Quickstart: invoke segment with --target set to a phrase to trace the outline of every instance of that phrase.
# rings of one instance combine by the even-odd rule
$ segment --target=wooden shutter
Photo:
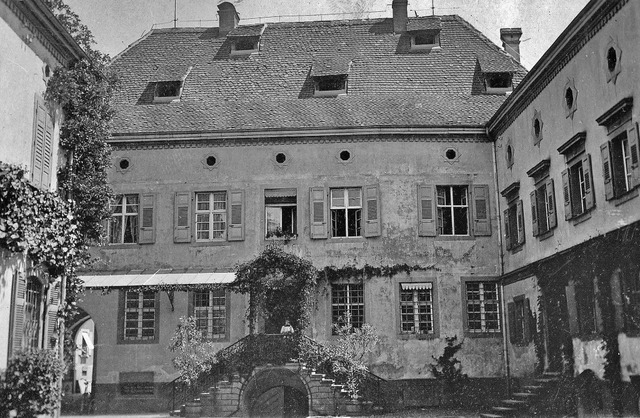
[[[638,124],[634,123],[628,131],[627,133],[631,157],[631,167],[632,177],[633,183],[630,188],[634,188],[640,185],[640,171],[639,152],[640,154],[639,131]]]
[[[142,244],[155,243],[155,208],[156,194],[150,193],[152,194],[142,194],[141,199],[141,217],[140,228],[139,243]]]
[[[555,228],[557,225],[556,204],[554,186],[554,179],[548,179],[546,183],[547,202],[548,230]]]
[[[517,233],[518,239],[518,245],[523,244],[525,241],[524,215],[523,210],[523,204],[522,200],[518,200],[517,205],[517,223],[518,235]]]
[[[322,187],[312,187],[310,190],[310,239],[325,239],[328,237],[327,218],[327,197],[325,189]]]
[[[46,329],[47,329],[45,342],[44,342],[43,346],[49,348],[55,348],[58,337],[58,315],[60,291],[60,282],[51,285],[49,292],[49,301],[47,307]]]
[[[573,216],[571,202],[571,195],[568,170],[562,170],[563,195],[564,207],[565,216],[565,220],[570,220]]]
[[[530,193],[531,203],[532,230],[533,236],[537,236],[539,232],[538,223],[537,199],[537,194],[538,190],[535,190]]]
[[[511,249],[512,247],[509,218],[509,209],[505,209],[503,213],[504,217],[504,225],[505,245],[507,250]]]
[[[593,181],[592,180],[591,159],[590,154],[586,154],[582,160],[582,165],[584,177],[585,189],[585,210],[589,210],[595,206],[595,199],[592,185]]]
[[[174,209],[174,242],[177,243],[191,242],[191,219],[190,221],[191,213],[190,207],[191,201],[191,192],[178,192],[175,194]]]
[[[571,335],[575,335],[579,333],[578,318],[577,307],[576,303],[575,290],[575,283],[571,280],[565,288],[565,292],[567,308],[568,319],[569,325],[569,330]]]
[[[510,301],[507,305],[508,321],[509,333],[509,337],[511,344],[515,344],[519,343],[517,336],[516,320],[515,303]]]
[[[489,185],[474,185],[472,189],[473,191],[474,213],[474,236],[490,236],[491,232],[489,198]]]
[[[9,353],[8,358],[23,348],[24,322],[24,312],[26,300],[26,276],[19,272],[14,272],[14,298],[13,313],[12,336],[12,342],[11,346],[12,352]]]
[[[231,190],[229,194],[229,210],[228,237],[228,241],[240,241],[244,240],[244,190]]]
[[[40,96],[36,94],[35,99],[34,121],[33,136],[31,170],[31,181],[34,186],[38,187],[42,187],[42,181],[44,158],[44,154],[47,118],[46,113],[46,107],[44,101]]]
[[[381,234],[380,204],[379,191],[378,185],[370,185],[364,187],[365,214],[366,218],[364,228],[364,236],[369,237],[380,236]]]
[[[610,200],[614,198],[614,185],[612,175],[611,159],[610,150],[610,143],[606,142],[600,146],[602,161],[603,169],[603,173],[605,192],[605,199]]]
[[[435,206],[434,197],[434,185],[418,185],[418,204],[419,222],[418,235],[432,237],[436,236]]]

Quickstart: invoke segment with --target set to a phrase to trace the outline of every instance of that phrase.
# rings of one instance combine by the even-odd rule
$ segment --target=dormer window
[[[192,67],[188,67],[183,65],[165,65],[158,68],[152,80],[155,84],[154,93],[154,103],[168,103],[180,101],[183,89],[184,82]]]
[[[242,38],[237,38],[231,47],[231,55],[245,55],[257,52],[259,52],[259,37],[244,37]]]
[[[262,34],[266,28],[266,24],[259,24],[261,25],[243,26],[237,27],[230,32],[229,32],[228,36],[231,41],[231,56],[246,55],[259,52],[260,48],[260,42]]]
[[[441,25],[440,18],[432,17],[425,18],[410,19],[407,25],[407,31],[411,38],[411,51],[421,51],[441,48],[440,47],[440,33]]]
[[[485,87],[486,93],[493,94],[504,94],[512,91],[512,74],[508,72],[499,72],[497,73],[485,73]]]
[[[314,97],[326,97],[337,96],[343,94],[347,94],[348,86],[348,75],[350,68],[350,60],[338,58],[324,58],[314,61],[311,71],[311,76],[314,82]]]

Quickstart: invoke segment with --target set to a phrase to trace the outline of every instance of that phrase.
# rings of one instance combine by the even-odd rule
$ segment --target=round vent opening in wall
[[[346,150],[344,150],[340,152],[339,155],[340,160],[344,161],[348,161],[351,159],[351,155],[350,151]]]
[[[217,161],[218,160],[214,157],[216,156],[208,156],[206,159],[206,165],[210,167],[212,167],[216,165]]]
[[[446,158],[449,160],[453,160],[457,157],[457,153],[455,149],[447,149],[445,153]]]
[[[574,96],[573,91],[569,86],[565,91],[565,102],[568,109],[569,109],[573,108],[574,100]]]
[[[616,69],[617,61],[618,60],[617,53],[614,47],[610,47],[607,52],[607,66],[609,71],[612,72]]]
[[[285,154],[281,152],[276,154],[275,159],[278,164],[282,164],[286,162],[287,158],[286,154]]]
[[[130,162],[128,159],[124,158],[119,161],[119,166],[121,170],[127,170],[130,166]]]

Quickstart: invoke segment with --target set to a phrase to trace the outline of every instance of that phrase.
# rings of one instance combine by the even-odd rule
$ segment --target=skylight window
[[[235,41],[232,45],[231,50],[231,55],[245,55],[257,52],[259,51],[259,37],[240,37],[235,39]]]
[[[183,89],[184,83],[188,75],[192,68],[192,66],[180,65],[161,65],[157,67],[156,72],[150,80],[150,82],[154,84],[154,103],[168,103],[180,101],[181,96]]]
[[[512,90],[512,77],[511,73],[507,72],[498,72],[494,73],[485,73],[485,85],[486,93],[493,94],[504,94]]]

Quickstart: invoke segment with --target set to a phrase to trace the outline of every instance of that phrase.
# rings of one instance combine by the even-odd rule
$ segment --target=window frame
[[[463,313],[463,323],[465,336],[473,338],[501,338],[502,336],[504,327],[502,319],[501,294],[500,282],[494,277],[461,277],[461,294]],[[488,331],[482,327],[480,332],[471,331],[469,325],[470,321],[468,308],[469,304],[467,285],[471,283],[479,283],[482,287],[481,293],[484,294],[484,284],[491,284],[495,286],[496,299],[487,299],[495,302],[496,309],[495,313],[497,317],[497,323],[498,327],[497,331]],[[481,324],[488,319],[482,319],[482,315],[486,313],[483,307],[486,303],[485,300],[481,300],[480,306]]]
[[[179,102],[180,100],[184,85],[184,80],[166,80],[164,81],[156,81],[154,89],[154,96],[153,103],[166,103]],[[169,95],[163,96],[159,95],[159,90],[161,90],[163,85],[169,84],[170,83],[177,84],[176,95],[168,96]]]
[[[44,325],[42,320],[43,316],[43,303],[44,299],[43,291],[44,287],[38,276],[30,276],[26,279],[24,299],[24,310],[22,335],[22,347],[29,351],[41,348],[41,344],[40,337],[42,329]]]
[[[416,278],[414,281],[409,278],[404,280],[400,280],[395,284],[398,291],[396,302],[396,312],[398,313],[397,326],[397,334],[399,339],[431,339],[439,337],[438,304],[436,281],[432,279],[426,279]],[[403,331],[403,301],[402,294],[409,289],[403,289],[403,285],[408,286],[428,286],[431,300],[426,302],[431,308],[430,316],[431,318],[431,332],[427,332],[423,333],[407,331]],[[421,301],[414,301],[418,290],[412,290],[412,298],[414,322],[415,324],[415,316],[420,314],[415,309],[415,303]]]
[[[425,30],[421,31],[417,31],[410,34],[410,51],[423,51],[436,50],[441,49],[440,40],[440,31],[428,31]],[[431,34],[433,37],[433,43],[417,43],[416,41],[419,36],[430,36]]]
[[[157,344],[159,340],[160,304],[160,292],[156,291],[138,292],[133,292],[125,288],[119,291],[118,321],[117,330],[117,344]],[[132,308],[127,308],[127,293],[137,293],[143,295],[142,306],[139,305],[137,309],[142,312],[144,312],[144,293],[154,293],[154,305],[153,309],[154,313],[154,334],[153,338],[143,339],[142,336],[135,338],[126,338],[125,334],[127,328],[125,324],[127,309],[134,309]],[[139,330],[141,335],[143,327],[140,327]],[[141,318],[139,322],[144,321]]]
[[[483,78],[485,90],[485,93],[490,94],[505,94],[509,92],[513,91],[513,74],[510,72],[485,72]],[[507,82],[508,86],[494,86],[490,80],[498,79],[504,77]]]
[[[107,224],[108,231],[107,238],[108,245],[127,245],[127,246],[140,243],[140,232],[142,217],[142,201],[140,193],[119,193],[114,196],[114,200],[122,196],[122,203],[120,204],[122,211],[116,214],[113,210]],[[135,237],[131,242],[125,242],[126,232],[125,233],[126,217],[133,217],[135,220],[135,226],[132,226]],[[118,242],[112,242],[112,230],[115,217],[121,217],[121,228],[119,240]],[[136,205],[137,209],[135,213],[129,213],[126,211],[128,205],[127,198],[136,197],[137,201]],[[110,207],[114,205],[114,201],[110,202]]]
[[[470,203],[471,197],[469,185],[436,185],[436,229],[438,237],[453,237],[457,238],[464,237],[471,237],[471,207]],[[456,222],[455,208],[462,209],[466,209],[466,234],[456,234],[455,228]],[[441,224],[441,219],[440,212],[448,210],[444,208],[450,208],[451,220],[451,234],[442,233],[444,226],[444,220]],[[454,188],[464,188],[464,199],[466,203],[458,205],[454,203]],[[439,191],[446,188],[450,192],[445,194],[445,204],[440,205],[440,196]],[[446,194],[448,194],[450,199],[451,205],[446,205]]]
[[[207,329],[214,320],[214,307],[219,305],[211,305],[212,300],[219,296],[212,295],[213,292],[222,292],[224,296],[224,321],[225,331],[223,336],[214,338],[204,333],[206,341],[219,342],[228,342],[230,338],[230,293],[227,289],[221,288],[219,289],[204,289],[190,290],[188,296],[189,305],[188,306],[188,315],[196,318],[196,327],[198,327],[198,320],[196,312],[202,307],[196,306],[196,299],[198,293],[208,292],[209,306],[206,307],[207,313]]]
[[[194,242],[199,243],[224,242],[228,241],[228,228],[229,224],[228,220],[229,200],[229,192],[226,190],[213,190],[215,191],[203,192],[194,192],[194,204],[193,208],[194,214]],[[205,231],[209,234],[209,238],[204,239],[198,237],[199,232],[198,225],[206,222],[198,222],[198,216],[207,215],[209,228]],[[212,226],[216,223],[213,219],[215,214],[222,215],[224,225],[222,230],[214,230]],[[215,198],[216,194],[221,194],[224,193],[224,209],[215,209],[216,203],[220,203],[222,201],[216,201]],[[198,195],[208,195],[208,202],[198,202]],[[198,203],[206,203],[210,206],[208,210],[198,209]],[[222,231],[222,237],[214,237],[214,233]]]
[[[249,55],[260,51],[260,35],[254,36],[237,37],[231,44],[231,48],[230,55],[235,56]],[[238,49],[238,45],[242,43],[246,41],[247,45],[251,42],[252,48],[242,48]]]
[[[272,241],[283,240],[287,241],[298,238],[298,219],[299,211],[298,190],[294,187],[289,188],[285,187],[269,187],[263,189],[262,192],[264,212],[263,211],[264,219],[264,232],[263,239]],[[282,230],[283,221],[282,220],[283,215],[282,210],[280,216],[280,224],[281,234],[274,233],[274,235],[269,235],[269,223],[268,208],[293,208],[292,221],[291,223],[292,231],[289,232]],[[267,203],[268,198],[267,196],[268,192],[274,192],[279,190],[283,192],[290,189],[295,191],[295,196],[290,196],[295,203]]]
[[[364,238],[364,226],[363,222],[364,208],[363,199],[364,195],[363,191],[363,187],[340,187],[336,188],[329,188],[329,232],[329,236],[332,238],[342,239],[349,238]],[[337,216],[338,211],[344,211],[344,228],[345,235],[336,235],[335,227],[334,225],[338,221],[334,221],[334,212]],[[358,190],[359,194],[359,206],[352,206],[349,202],[349,190]],[[344,206],[334,206],[334,202],[333,195],[334,191],[343,191],[343,196]],[[349,235],[350,210],[355,210],[354,214],[356,223],[353,228],[357,230],[356,235]]]
[[[339,315],[341,306],[348,316],[344,325],[351,324],[355,330],[355,328],[361,328],[366,322],[366,307],[364,283],[331,283],[331,297],[330,301],[331,307],[331,335],[337,335],[335,327],[341,325],[339,319],[343,315]],[[343,288],[346,296],[346,300],[343,304],[335,301],[340,297],[334,293],[338,290],[338,287]],[[360,321],[354,325],[354,315],[352,312],[358,308],[362,312],[356,317],[361,317]],[[360,292],[360,296],[361,302],[352,302],[353,295],[352,292]]]
[[[507,322],[510,343],[514,346],[527,346],[534,341],[534,337],[537,327],[531,306],[530,299],[525,297],[525,295],[520,295],[513,297],[512,302],[507,303],[507,311],[508,315]]]
[[[314,97],[330,97],[347,94],[348,92],[348,74],[337,74],[331,75],[317,76],[313,77],[314,89]],[[320,89],[322,83],[332,81],[342,85],[340,89]]]

